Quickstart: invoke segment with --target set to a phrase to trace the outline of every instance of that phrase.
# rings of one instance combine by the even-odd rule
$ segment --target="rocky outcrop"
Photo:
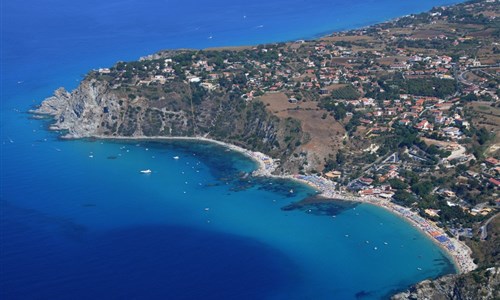
[[[153,86],[146,87],[138,86],[125,88],[118,86],[112,86],[107,80],[101,80],[88,76],[73,92],[69,92],[62,88],[56,90],[53,96],[45,99],[33,113],[53,116],[55,122],[50,127],[54,130],[64,130],[66,138],[80,138],[98,136],[114,137],[201,136],[235,144],[256,151],[260,151],[282,160],[282,170],[296,171],[300,162],[290,159],[301,143],[303,138],[300,122],[292,118],[280,119],[267,112],[262,101],[247,102],[235,95],[211,93],[201,90],[199,86],[183,82],[169,83],[168,90],[164,87],[153,97],[144,92],[160,88]]]
[[[490,299],[499,299],[500,295],[500,268],[491,267],[487,269],[474,271],[466,274],[458,275],[448,275],[433,281],[429,280],[424,281],[414,286],[408,290],[392,297],[393,300],[418,300],[422,299],[433,300],[467,300]]]
[[[53,96],[44,100],[39,108],[33,112],[40,114],[46,114],[54,116],[55,122],[50,129],[59,130],[67,130],[67,136],[76,138],[102,134],[102,130],[99,123],[120,111],[116,104],[118,99],[112,94],[106,93],[108,89],[106,84],[99,83],[91,80],[92,81],[84,81],[71,93],[67,92],[63,87],[56,90]]]

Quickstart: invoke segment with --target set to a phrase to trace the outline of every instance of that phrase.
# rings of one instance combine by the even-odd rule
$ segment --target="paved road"
[[[450,161],[456,158],[458,158],[462,156],[466,153],[466,148],[463,146],[458,144],[459,148],[453,151],[452,152],[450,156],[447,159]]]
[[[485,240],[487,237],[487,228],[490,222],[496,217],[500,214],[500,212],[498,212],[487,220],[483,226],[481,226],[481,240]]]
[[[500,64],[494,64],[496,65],[481,66],[475,67],[471,67],[458,74],[458,76],[455,75],[458,80],[462,83],[466,85],[474,85],[474,83],[468,81],[464,78],[464,74],[471,71],[477,70],[486,74],[490,76],[494,76],[494,75],[487,73],[481,70],[482,69],[496,68],[500,67]]]

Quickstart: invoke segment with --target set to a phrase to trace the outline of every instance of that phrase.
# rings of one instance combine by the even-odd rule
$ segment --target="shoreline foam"
[[[257,163],[258,169],[252,172],[252,176],[257,176],[293,180],[309,186],[313,188],[319,193],[318,196],[325,199],[325,201],[351,201],[373,205],[383,208],[401,218],[423,233],[428,238],[441,248],[452,261],[459,274],[466,273],[478,268],[471,256],[472,252],[470,248],[464,243],[453,237],[449,237],[442,228],[438,227],[435,223],[420,216],[408,208],[395,204],[385,199],[374,197],[360,197],[349,193],[336,190],[334,183],[322,177],[315,175],[277,175],[273,174],[277,166],[277,162],[270,157],[260,152],[256,152],[228,143],[204,137],[176,137],[154,136],[133,136],[129,137],[103,136],[89,136],[93,138],[107,140],[144,140],[155,141],[182,140],[199,141],[213,143],[243,154]],[[448,239],[446,243],[440,241],[435,238],[439,236],[444,236]],[[69,139],[85,137],[65,136]]]

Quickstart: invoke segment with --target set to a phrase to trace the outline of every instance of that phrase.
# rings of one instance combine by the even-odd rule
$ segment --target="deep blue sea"
[[[0,299],[375,299],[379,299],[421,280],[453,272],[454,268],[441,250],[405,221],[377,207],[343,202],[294,210],[282,210],[285,206],[315,194],[310,188],[287,181],[249,178],[244,175],[255,168],[254,163],[241,155],[212,144],[188,142],[62,141],[55,132],[47,131],[48,122],[33,119],[25,112],[61,86],[72,89],[89,69],[110,66],[118,60],[130,60],[167,48],[196,48],[249,44],[310,38],[332,31],[363,26],[406,14],[424,11],[434,6],[458,2],[450,0],[399,1],[395,0],[324,1],[282,0],[151,1],[125,0],[119,1],[5,0],[0,3],[1,31],[0,188]],[[140,174],[143,169],[153,169],[152,174]]]

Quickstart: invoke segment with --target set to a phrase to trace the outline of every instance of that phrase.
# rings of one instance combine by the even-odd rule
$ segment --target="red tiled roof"
[[[500,186],[500,180],[497,180],[493,178],[491,178],[490,177],[489,182],[497,186]]]
[[[486,162],[496,166],[496,165],[500,164],[500,161],[492,157],[489,157],[485,159]]]

